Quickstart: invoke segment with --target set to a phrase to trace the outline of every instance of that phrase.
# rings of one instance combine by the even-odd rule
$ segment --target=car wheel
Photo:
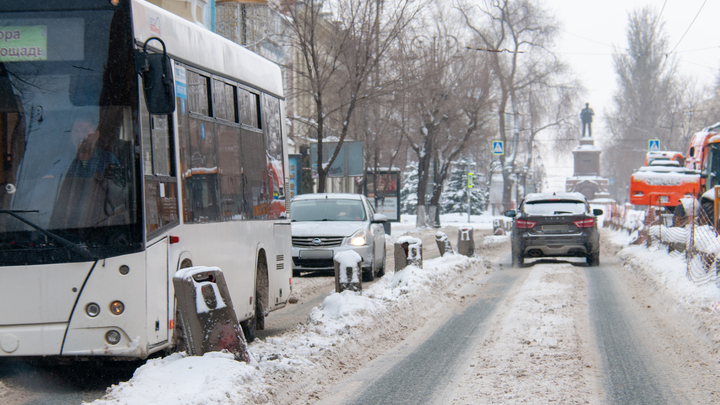
[[[385,272],[386,252],[386,248],[384,248],[383,253],[383,257],[379,267],[378,270],[377,276],[380,277],[384,276]]]
[[[374,265],[370,267],[362,270],[362,278],[364,282],[369,282],[373,281],[375,277],[374,270]]]
[[[706,214],[709,220],[710,224],[714,224],[714,202],[709,200],[703,199],[701,203],[701,206]]]
[[[516,267],[522,267],[524,264],[524,258],[519,254],[517,254],[513,259],[513,266]]]
[[[511,253],[512,257],[513,267],[520,267],[525,261],[525,260],[517,249],[516,249],[514,244],[512,244]]]
[[[599,256],[599,252],[596,253],[588,255],[587,260],[588,267],[589,266],[594,267],[599,266],[600,262]]]
[[[522,255],[514,248],[512,250],[512,263],[513,267],[521,267],[524,263],[524,259]]]

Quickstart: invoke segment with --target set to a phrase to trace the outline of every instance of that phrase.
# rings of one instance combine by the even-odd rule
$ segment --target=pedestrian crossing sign
[[[651,139],[649,140],[648,149],[650,151],[660,151],[660,140],[658,139]]]
[[[492,141],[492,151],[493,155],[504,155],[504,146],[503,141]]]

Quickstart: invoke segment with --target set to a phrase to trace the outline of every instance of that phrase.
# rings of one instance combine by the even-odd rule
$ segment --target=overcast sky
[[[545,0],[545,7],[556,15],[562,27],[557,48],[562,57],[569,63],[588,91],[577,109],[578,116],[585,102],[589,102],[595,113],[593,132],[595,138],[602,138],[604,113],[610,106],[612,95],[616,89],[616,79],[612,60],[613,46],[622,50],[626,49],[626,34],[628,15],[630,11],[649,5],[662,12],[661,19],[664,23],[670,49],[679,61],[680,74],[694,77],[698,83],[713,83],[720,64],[720,36],[717,29],[720,16],[720,0]],[[549,173],[561,177],[572,175],[572,162],[552,162],[546,158],[545,163]],[[558,179],[550,181],[550,186],[563,184]]]

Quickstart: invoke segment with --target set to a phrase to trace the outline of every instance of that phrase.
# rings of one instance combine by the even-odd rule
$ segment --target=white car
[[[332,194],[305,194],[297,196],[291,201],[290,212],[292,236],[293,276],[299,276],[302,271],[334,271],[333,257],[336,253],[347,250],[354,250],[362,257],[363,279],[369,281],[384,274],[386,252],[385,245],[385,233],[383,223],[387,221],[386,215],[375,213],[372,205],[365,196],[357,194],[330,193]]]

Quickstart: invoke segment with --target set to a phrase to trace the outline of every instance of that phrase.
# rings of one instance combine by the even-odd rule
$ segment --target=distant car
[[[297,196],[291,201],[290,212],[292,235],[293,276],[299,276],[302,271],[334,271],[333,257],[338,251],[355,250],[362,257],[363,279],[369,281],[384,274],[386,253],[385,242],[385,233],[383,223],[387,222],[387,216],[375,212],[372,205],[364,195],[356,194],[331,193],[333,194],[305,194]]]
[[[527,195],[521,204],[517,212],[513,210],[506,211],[505,216],[514,218],[511,240],[512,257],[513,265],[517,267],[523,264],[526,257],[534,258],[543,257],[585,257],[589,266],[599,266],[600,248],[596,217],[603,214],[602,209],[591,209],[587,200],[581,193],[533,193]]]

